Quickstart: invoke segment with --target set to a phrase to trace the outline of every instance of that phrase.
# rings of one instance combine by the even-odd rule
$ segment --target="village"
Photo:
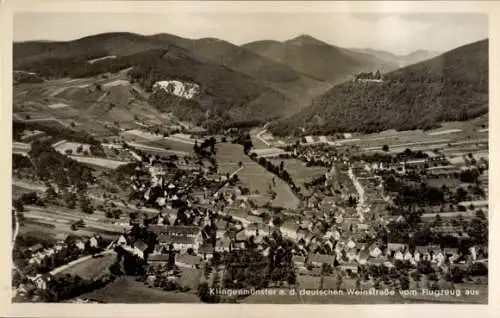
[[[77,261],[83,264],[90,259],[105,259],[114,276],[135,277],[133,283],[164,291],[188,294],[205,302],[252,302],[253,295],[243,300],[222,295],[214,297],[206,293],[207,288],[265,288],[274,287],[311,290],[330,289],[443,289],[452,286],[471,286],[486,291],[488,254],[487,249],[487,183],[488,161],[470,154],[458,160],[437,149],[428,151],[406,149],[400,152],[388,151],[386,144],[377,152],[364,150],[349,143],[314,142],[311,137],[283,146],[279,152],[267,147],[248,147],[241,131],[233,131],[226,136],[173,137],[184,145],[178,156],[170,148],[164,152],[122,139],[109,140],[105,147],[116,158],[127,158],[130,162],[98,173],[85,189],[72,188],[81,205],[89,205],[81,217],[75,212],[60,212],[72,226],[52,245],[34,244],[16,251],[20,276],[15,287],[16,297],[38,299],[57,284],[59,267],[66,265],[56,257],[63,252],[65,263]],[[56,210],[62,209],[69,194],[58,182],[40,182],[21,165],[14,172],[16,186],[39,190],[34,199],[25,194],[13,207],[15,217],[44,223],[54,217],[50,213],[37,210],[54,206]],[[245,172],[258,167],[273,177],[259,189],[249,186]],[[75,153],[91,152],[89,145],[71,144],[75,151],[68,151],[61,142],[51,146],[60,156],[78,158]],[[294,170],[288,171],[289,163],[300,164],[307,169],[317,169],[314,178],[298,179]],[[298,201],[295,207],[277,205],[280,188],[285,190]],[[73,301],[104,301],[102,288],[95,292],[83,293]],[[33,142],[31,148],[18,152],[19,160],[33,155]],[[103,280],[103,268],[89,281]],[[262,134],[247,134],[247,140],[261,138]],[[75,231],[88,237],[81,239],[71,233]],[[255,271],[263,271],[262,277],[255,277]],[[93,233],[93,229],[102,229],[102,234]]]

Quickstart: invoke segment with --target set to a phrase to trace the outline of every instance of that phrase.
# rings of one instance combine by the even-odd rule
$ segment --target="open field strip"
[[[79,156],[71,155],[69,157],[76,161],[83,163],[89,164],[105,168],[114,169],[115,169],[120,166],[123,165],[130,163],[131,162],[125,161],[119,161],[111,159],[96,157]]]
[[[158,135],[147,132],[137,129],[131,129],[133,130],[128,130],[122,133],[126,135],[131,135],[146,139],[151,141],[154,140],[162,139],[163,137],[160,135]]]
[[[461,129],[447,129],[449,130],[435,131],[426,133],[429,134],[427,135],[433,136],[449,134],[461,132],[464,131]]]
[[[127,142],[127,144],[133,147],[143,151],[151,151],[174,155],[189,156],[190,154],[184,151],[180,151],[165,149],[156,147],[148,146],[146,145],[133,142]]]

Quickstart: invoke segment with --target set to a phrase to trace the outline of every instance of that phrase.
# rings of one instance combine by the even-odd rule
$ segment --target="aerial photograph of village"
[[[14,15],[12,134],[12,303],[123,303],[342,304],[488,304],[488,128],[489,104],[488,16],[474,13],[224,13],[193,11],[172,16],[167,13],[75,13],[25,12]]]

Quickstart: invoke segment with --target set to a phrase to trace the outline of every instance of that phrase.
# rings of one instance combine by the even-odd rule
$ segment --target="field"
[[[102,158],[97,157],[75,156],[69,156],[73,159],[79,162],[93,166],[94,166],[111,169],[115,169],[120,166],[129,163],[125,161],[120,161]]]
[[[330,169],[326,169],[328,168],[317,166],[307,167],[305,163],[299,160],[295,159],[286,159],[282,160],[276,157],[276,159],[271,160],[274,165],[279,165],[281,161],[285,162],[284,163],[284,167],[290,174],[292,178],[296,183],[298,185],[302,185],[305,183],[309,182],[318,177],[322,175]]]
[[[238,163],[242,162],[245,168],[237,174],[243,184],[249,188],[253,192],[258,191],[261,196],[269,198],[268,191],[274,177],[277,186],[273,188],[277,195],[276,198],[272,201],[272,205],[291,209],[297,208],[299,200],[292,192],[289,186],[283,181],[252,160],[244,154],[240,145],[225,143],[217,145],[218,149],[216,156],[221,171],[230,173],[238,169]]]
[[[78,209],[72,210],[61,207],[43,207],[25,206],[24,219],[24,223],[21,227],[21,232],[32,231],[41,232],[49,236],[54,236],[60,233],[64,233],[79,236],[91,236],[95,233],[101,234],[104,238],[115,238],[122,233],[125,226],[119,223],[128,223],[128,216],[124,214],[117,224],[113,224],[105,216],[103,212],[97,211],[90,215],[82,213]],[[80,219],[84,220],[86,227],[73,231],[70,225]]]
[[[193,152],[194,146],[195,145],[184,142],[178,141],[174,139],[170,138],[162,138],[162,139],[151,141],[144,143],[145,145],[149,146],[162,148],[171,150],[176,151],[180,151],[189,153]]]
[[[56,274],[61,276],[66,274],[77,275],[85,279],[94,279],[98,278],[108,271],[109,266],[113,264],[116,258],[116,255],[112,253],[108,254],[105,254],[100,257],[92,258],[89,259],[76,264]]]
[[[87,294],[82,295],[78,298],[83,298],[108,303],[125,303],[129,304],[138,303],[199,303],[200,301],[194,293],[168,292],[152,288],[148,288],[143,282],[137,282],[131,277],[119,277],[117,280],[106,286],[100,289]]]

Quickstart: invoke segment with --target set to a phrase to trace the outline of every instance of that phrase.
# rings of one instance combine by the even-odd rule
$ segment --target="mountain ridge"
[[[488,40],[482,40],[446,52],[434,58],[387,73],[383,82],[349,82],[336,86],[324,94],[316,98],[311,105],[293,116],[273,122],[268,128],[276,135],[299,134],[297,127],[303,126],[308,134],[327,134],[346,131],[375,132],[390,129],[406,130],[431,128],[443,121],[466,120],[488,113]]]

